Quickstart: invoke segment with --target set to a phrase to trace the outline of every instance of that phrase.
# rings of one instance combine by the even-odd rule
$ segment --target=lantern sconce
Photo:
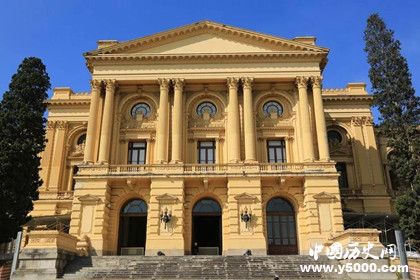
[[[252,214],[250,213],[248,213],[248,209],[245,207],[244,211],[241,214],[241,220],[245,223],[246,227],[247,228],[248,228],[248,224],[251,220]]]
[[[166,207],[165,210],[161,215],[160,219],[165,225],[165,230],[168,222],[169,223],[171,221],[172,217],[171,213],[168,213],[168,209]]]

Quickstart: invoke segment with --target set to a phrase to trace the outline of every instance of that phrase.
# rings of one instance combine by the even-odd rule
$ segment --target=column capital
[[[242,77],[241,79],[243,86],[244,89],[252,89],[252,85],[254,80],[254,78],[250,77]]]
[[[182,91],[185,83],[185,80],[182,78],[174,78],[176,79],[172,79],[172,80],[174,87],[175,90],[179,90]]]
[[[100,89],[102,85],[102,81],[100,80],[96,80],[94,79],[90,81],[91,86],[92,90],[100,90]]]
[[[306,89],[307,85],[309,78],[305,76],[297,76],[295,82],[298,88],[305,87]]]
[[[309,78],[311,82],[313,87],[320,88],[322,87],[322,76],[313,76]]]
[[[46,129],[55,129],[56,123],[56,121],[47,121],[46,127],[48,128]]]
[[[158,82],[160,86],[161,90],[168,90],[169,88],[170,83],[170,79],[166,78],[158,78]]]
[[[117,83],[116,80],[112,79],[109,79],[104,81],[106,86],[106,90],[107,92],[111,91],[115,91],[116,87],[117,87]]]
[[[66,129],[68,124],[67,121],[56,121],[56,128],[60,130],[62,130]]]
[[[238,86],[239,78],[235,77],[228,77],[227,80],[227,85],[229,89],[233,89],[237,90]]]

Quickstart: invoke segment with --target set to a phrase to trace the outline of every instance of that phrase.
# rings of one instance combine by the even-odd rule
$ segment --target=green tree
[[[367,21],[367,26],[364,34],[365,44],[365,49],[370,66],[369,75],[374,96],[374,103],[380,113],[379,133],[387,138],[387,144],[392,150],[388,157],[389,165],[394,176],[393,187],[397,195],[396,204],[396,209],[400,219],[400,227],[409,239],[420,239],[420,206],[419,202],[420,164],[420,149],[419,116],[420,112],[419,101],[411,82],[411,76],[406,59],[401,54],[400,42],[394,38],[394,32],[386,27],[385,23],[378,14],[372,14]]]
[[[6,242],[15,237],[17,233],[30,218],[28,214],[33,208],[33,200],[38,199],[38,188],[43,184],[39,176],[40,159],[39,155],[45,147],[45,131],[44,126],[45,122],[44,113],[46,109],[45,101],[47,97],[47,91],[50,87],[50,82],[45,66],[39,58],[30,57],[25,58],[12,78],[8,91],[4,93],[0,106],[0,223],[1,227],[0,234],[0,242]]]

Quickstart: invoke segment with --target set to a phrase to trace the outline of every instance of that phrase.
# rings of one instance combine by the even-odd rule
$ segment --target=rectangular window
[[[146,162],[146,150],[147,146],[145,141],[140,141],[142,142],[129,142],[128,147],[128,164],[145,164]]]
[[[214,164],[215,162],[215,142],[213,141],[199,141],[198,144],[198,163],[201,164]]]
[[[268,162],[273,163],[285,163],[286,161],[286,152],[285,141],[283,140],[268,140],[267,142],[267,146]]]
[[[348,184],[346,167],[346,163],[344,162],[338,162],[337,161],[336,166],[337,171],[340,175],[338,179],[339,183],[339,188],[348,188]]]

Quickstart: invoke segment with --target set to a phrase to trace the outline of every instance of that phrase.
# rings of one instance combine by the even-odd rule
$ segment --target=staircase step
[[[293,255],[295,256],[178,256],[174,257],[164,256],[153,256],[149,257],[141,256],[103,256],[81,257],[75,259],[65,269],[64,279],[132,279],[165,280],[173,279],[184,280],[190,279],[233,280],[244,280],[253,279],[264,280],[268,279],[273,280],[276,274],[281,279],[320,279],[339,279],[344,280],[349,278],[345,275],[318,273],[317,272],[305,273],[301,272],[299,265],[304,264],[332,264],[334,263],[326,258],[315,261],[311,257],[307,256]]]

